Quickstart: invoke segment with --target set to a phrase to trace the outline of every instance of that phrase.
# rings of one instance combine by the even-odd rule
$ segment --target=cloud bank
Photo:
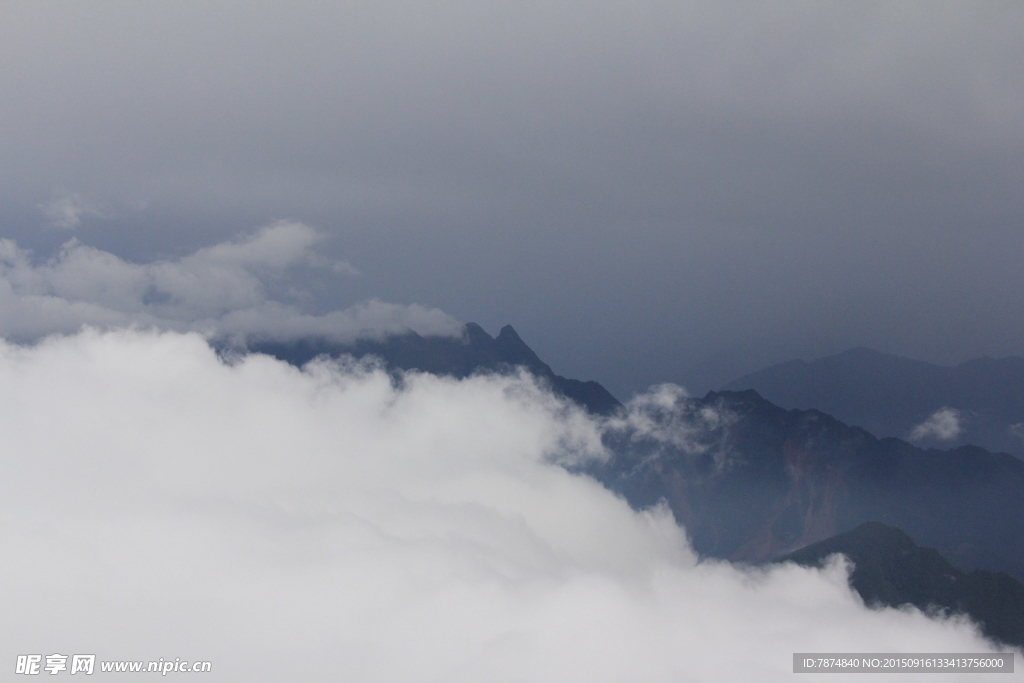
[[[95,653],[99,659],[180,659],[213,661],[212,680],[225,681],[695,681],[790,681],[792,651],[984,652],[990,649],[966,622],[928,618],[917,611],[867,610],[849,589],[841,563],[819,571],[787,566],[749,572],[726,564],[698,562],[666,509],[638,512],[588,478],[559,466],[603,456],[599,424],[544,391],[528,377],[477,376],[463,381],[411,373],[398,388],[384,371],[355,363],[318,363],[301,370],[261,355],[225,364],[199,334],[88,330],[75,336],[52,337],[31,348],[0,342],[0,429],[3,439],[4,478],[0,479],[0,545],[0,638],[6,653]]]
[[[49,262],[34,264],[30,254],[10,239],[0,239],[0,336],[22,340],[75,331],[85,324],[109,328],[134,325],[182,331],[198,331],[211,336],[284,340],[308,336],[320,336],[342,341],[414,330],[423,334],[450,335],[459,333],[459,323],[439,310],[416,305],[401,305],[372,300],[345,310],[319,315],[306,314],[292,304],[272,299],[266,286],[299,268],[322,269],[334,275],[353,275],[357,271],[347,262],[326,259],[317,253],[318,232],[300,222],[278,222],[243,238],[210,246],[178,259],[141,264],[127,262],[113,254],[70,240]]]
[[[962,430],[962,417],[960,411],[947,406],[939,409],[924,421],[913,428],[910,434],[910,439],[916,441],[928,438],[947,441],[957,438]]]

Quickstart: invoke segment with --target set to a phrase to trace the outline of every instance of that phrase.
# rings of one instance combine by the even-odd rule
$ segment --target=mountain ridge
[[[986,569],[1024,578],[1024,467],[1020,459],[970,445],[951,449],[924,449],[894,437],[877,438],[861,426],[851,425],[819,409],[786,409],[751,390],[710,392],[701,399],[687,398],[680,408],[687,414],[683,426],[694,443],[691,449],[653,441],[636,432],[606,436],[613,458],[587,471],[639,509],[666,500],[699,554],[731,560],[759,562],[847,531],[866,521],[876,520],[898,527],[967,569]],[[494,337],[470,322],[460,338],[435,338],[409,333],[382,340],[363,340],[346,345],[315,338],[280,344],[253,344],[250,348],[300,365],[321,354],[381,357],[391,370],[417,370],[462,377],[478,372],[504,372],[523,366],[557,391],[600,415],[622,414],[623,406],[597,382],[585,382],[556,375],[508,324]],[[718,415],[721,419],[702,424],[705,415]],[[853,350],[853,355],[872,355],[870,349]]]
[[[819,410],[786,410],[751,390],[710,392],[702,399],[688,399],[692,439],[698,443],[688,449],[627,436],[609,445],[615,457],[594,468],[594,476],[641,509],[665,500],[701,555],[737,561],[759,562],[841,533],[873,519],[898,527],[968,569],[982,568],[1024,577],[1024,461],[970,445],[947,450],[921,448],[894,437],[879,439],[863,428],[851,426]],[[697,420],[708,411],[727,417],[701,427]]]
[[[811,361],[793,360],[777,364],[743,376],[726,384],[724,390],[755,389],[764,397],[783,407],[801,409],[817,408],[848,423],[860,426],[880,437],[894,436],[927,445],[952,447],[971,444],[1024,457],[1024,358],[1012,356],[999,359],[984,357],[970,360],[955,366],[945,366],[881,352],[865,347],[856,347],[843,352]],[[928,420],[946,411],[944,429],[928,429]]]
[[[511,325],[504,325],[496,337],[491,337],[479,324],[465,323],[460,337],[424,336],[412,331],[379,339],[360,339],[350,343],[342,343],[319,337],[304,338],[287,342],[273,341],[255,341],[248,345],[248,351],[267,354],[300,367],[319,355],[335,357],[343,355],[358,357],[374,356],[382,359],[391,371],[413,370],[463,378],[478,372],[508,372],[517,367],[525,367],[541,380],[548,383],[558,393],[572,400],[594,414],[607,415],[622,404],[597,381],[572,379],[557,375],[521,338]]]
[[[900,607],[908,604],[927,612],[938,610],[951,614],[964,613],[977,622],[985,635],[999,642],[1024,647],[1024,584],[1005,573],[977,569],[969,573],[956,568],[935,549],[918,546],[913,539],[899,528],[873,521],[774,559],[774,563],[792,562],[804,566],[821,566],[828,556],[843,554],[854,564],[849,583],[868,606]]]

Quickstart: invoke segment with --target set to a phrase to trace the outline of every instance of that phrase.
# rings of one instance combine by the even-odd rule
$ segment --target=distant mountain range
[[[922,449],[895,438],[877,439],[862,428],[852,427],[818,410],[784,410],[750,390],[741,392],[711,392],[702,399],[690,399],[688,409],[695,419],[710,412],[721,417],[703,426],[696,420],[690,446],[682,448],[649,438],[626,435],[610,443],[615,458],[591,470],[596,477],[641,509],[665,499],[700,554],[731,560],[761,562],[852,529],[867,521],[879,521],[901,528],[922,544],[935,548],[961,568],[1003,571],[1024,579],[1024,461],[1008,454],[992,453],[978,447],[966,446],[950,450]]]
[[[702,399],[686,399],[692,423],[683,426],[693,444],[673,445],[632,432],[610,433],[607,439],[614,458],[587,471],[639,509],[666,500],[701,555],[750,562],[767,561],[875,520],[897,527],[967,570],[982,569],[1024,577],[1024,460],[969,445],[949,450],[920,448],[897,438],[878,438],[816,409],[786,410],[752,391],[711,392]],[[527,346],[511,326],[505,326],[495,338],[473,323],[466,325],[460,338],[424,337],[414,333],[345,345],[318,339],[251,345],[251,349],[300,365],[321,354],[380,357],[391,370],[417,370],[458,377],[525,367],[560,393],[599,415],[616,415],[622,404],[597,382],[569,379],[558,375]],[[955,396],[972,396],[975,402],[953,401],[944,384],[927,380],[942,368],[861,349],[818,362],[832,369],[839,396],[861,396],[851,388],[843,390],[841,379],[867,396],[874,389],[884,410],[864,404],[862,415],[882,415],[889,411],[911,414],[900,425],[925,418],[938,406],[954,405],[966,412],[996,405],[1000,401],[985,396],[984,361],[948,369],[975,378],[973,395],[965,390]],[[923,406],[916,411],[901,408],[898,390],[917,375],[908,397]],[[1009,370],[992,380],[996,397],[1012,395],[1012,387],[1002,383]],[[830,380],[816,380],[822,406],[828,405]],[[803,363],[780,366],[801,377]],[[715,414],[723,419],[702,423],[699,416]],[[915,393],[934,390],[938,399]],[[891,429],[902,434],[908,426]]]
[[[820,566],[828,556],[838,553],[847,556],[855,565],[849,581],[867,605],[897,607],[909,604],[925,611],[939,609],[951,614],[965,613],[980,625],[985,636],[1010,645],[1024,646],[1024,584],[1005,573],[980,570],[966,573],[953,566],[934,549],[917,546],[912,539],[900,530],[877,522],[870,522],[826,540],[814,544],[779,558],[777,562],[792,561],[805,566]]]
[[[395,370],[414,370],[462,378],[483,371],[507,371],[519,366],[525,367],[560,394],[569,398],[596,414],[608,414],[620,406],[620,402],[597,382],[571,379],[555,374],[518,335],[511,325],[505,325],[494,339],[476,323],[467,323],[459,338],[420,335],[412,331],[380,340],[360,340],[351,344],[343,344],[320,338],[303,339],[287,342],[262,342],[249,344],[250,351],[268,354],[296,365],[302,365],[320,355],[337,356],[348,354],[357,357],[374,356],[382,359],[389,368]]]
[[[1010,357],[1001,359],[983,358],[948,367],[888,354],[861,347],[811,362],[796,360],[769,367],[730,382],[724,389],[734,391],[753,389],[772,402],[785,408],[818,409],[846,422],[866,429],[877,436],[895,436],[927,445],[949,447],[971,444],[1024,457],[1024,358]],[[952,409],[944,414],[929,428],[928,419],[944,408]]]

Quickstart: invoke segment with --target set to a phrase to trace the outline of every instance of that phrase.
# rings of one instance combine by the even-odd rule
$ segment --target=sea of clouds
[[[745,569],[718,562],[699,562],[666,508],[637,512],[597,483],[562,466],[604,456],[599,423],[549,394],[525,375],[457,380],[411,373],[400,386],[373,364],[318,362],[301,370],[257,354],[228,364],[197,333],[87,330],[25,346],[0,343],[0,427],[4,475],[0,483],[0,582],[0,640],[13,668],[15,653],[95,653],[99,659],[210,660],[217,681],[790,681],[793,651],[984,652],[992,649],[967,621],[930,618],[914,610],[867,610],[847,585],[847,567]]]
[[[730,419],[713,411],[694,416],[675,412],[685,395],[667,384],[629,402],[627,411],[608,420],[592,418],[523,374],[456,379],[413,373],[397,378],[371,362],[320,360],[300,369],[263,355],[217,354],[209,339],[227,334],[293,337],[314,333],[343,339],[405,330],[453,334],[459,325],[439,310],[379,303],[332,315],[310,316],[272,299],[264,282],[299,264],[342,272],[349,267],[316,260],[316,232],[300,224],[283,223],[176,260],[137,265],[72,241],[50,261],[36,262],[9,240],[0,245],[0,395],[0,584],[0,666],[13,671],[17,654],[95,654],[98,660],[210,660],[215,681],[502,682],[789,681],[794,652],[982,652],[994,650],[968,621],[927,616],[915,610],[868,610],[847,585],[848,567],[838,560],[820,571],[796,567],[748,568],[697,559],[666,506],[638,512],[579,470],[589,460],[606,458],[607,436],[629,433],[691,450],[704,448],[698,431]]]

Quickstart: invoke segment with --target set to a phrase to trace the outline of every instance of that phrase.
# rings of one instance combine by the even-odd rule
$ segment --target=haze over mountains
[[[439,407],[432,420],[450,420],[452,444],[479,431],[482,440],[466,464],[491,447],[491,430],[515,432],[518,411],[540,412],[548,445],[526,450],[535,458],[619,505],[639,519],[653,519],[679,536],[665,547],[731,562],[724,571],[746,572],[745,565],[767,563],[798,549],[837,538],[866,521],[897,526],[963,570],[998,575],[997,580],[964,579],[957,586],[972,586],[968,600],[940,581],[908,604],[948,604],[990,624],[988,634],[1015,643],[1015,621],[984,605],[1017,599],[1024,568],[1023,462],[1013,456],[973,446],[923,449],[897,438],[880,438],[816,409],[786,410],[751,390],[712,392],[698,400],[674,384],[657,385],[622,403],[596,381],[560,376],[507,324],[493,337],[475,323],[462,325],[439,309],[370,300],[341,311],[309,312],[299,294],[281,285],[289,271],[351,273],[347,263],[321,260],[316,250],[318,233],[303,224],[280,222],[174,260],[136,264],[70,240],[57,257],[42,263],[12,241],[0,241],[0,334],[39,347],[32,351],[10,351],[11,366],[61,346],[111,354],[115,376],[122,353],[138,353],[138,367],[161,366],[161,382],[174,382],[182,360],[218,351],[219,359],[199,361],[210,373],[236,366],[256,376],[280,377],[285,360],[304,381],[378,387],[346,408],[359,414],[383,396],[387,406],[426,386],[425,403]],[[995,413],[984,374],[966,373],[944,394],[932,368],[899,374],[907,359],[896,359],[897,369],[864,370],[864,362],[847,371],[847,384],[871,391],[896,378],[887,406],[895,410],[909,401],[898,391],[916,380],[917,396],[954,397],[909,430],[921,444],[951,442]],[[450,408],[449,392],[475,391],[476,386],[495,392],[494,415],[478,424],[475,407]],[[302,442],[305,410],[284,409],[294,442]],[[904,573],[914,569],[912,552],[887,564]],[[611,538],[598,544],[614,553],[635,541]],[[145,419],[154,426],[182,417],[175,407],[165,417]],[[420,451],[420,438],[402,445],[403,458]],[[212,458],[234,457],[233,437]],[[284,449],[272,453],[270,471],[281,469]],[[80,373],[84,361],[63,361],[66,373]],[[568,503],[559,515],[579,515],[584,506]],[[325,457],[347,459],[332,442]],[[1012,372],[995,371],[1013,391]],[[820,385],[822,393],[837,382],[835,373]],[[237,394],[228,404],[249,399]]]
[[[984,568],[1024,576],[1024,463],[1013,457],[970,446],[947,450],[923,449],[896,438],[880,438],[818,410],[784,410],[751,390],[712,392],[700,400],[664,389],[655,401],[641,396],[623,406],[597,382],[572,380],[556,375],[508,325],[494,339],[476,324],[469,323],[460,338],[422,336],[410,333],[383,340],[367,340],[348,345],[314,340],[254,344],[249,347],[301,366],[318,355],[377,356],[390,368],[465,377],[482,372],[508,372],[522,366],[594,414],[608,416],[610,428],[605,437],[614,457],[589,471],[641,510],[665,499],[701,555],[758,563],[851,529],[866,521],[879,521],[900,527],[920,543],[933,547],[965,569]]]
[[[316,339],[250,344],[250,350],[268,353],[299,366],[321,356],[377,357],[392,371],[414,370],[455,377],[528,370],[555,391],[607,420],[604,439],[612,458],[581,468],[641,510],[666,502],[696,551],[703,556],[747,563],[790,561],[819,567],[830,554],[843,553],[853,562],[851,585],[867,604],[967,614],[998,642],[1024,646],[1024,461],[974,446],[924,450],[898,438],[880,438],[818,410],[785,410],[751,390],[714,392],[696,400],[667,385],[622,404],[599,384],[556,376],[508,324],[493,338],[478,325],[469,322],[460,337],[424,337],[415,333],[345,344]],[[1014,389],[1014,376],[1003,375],[990,396],[985,391],[994,366],[1015,367],[1015,359],[976,362],[949,369],[860,349],[815,364],[787,363],[748,378],[823,404],[847,406],[848,412],[900,424],[899,416],[921,417],[913,406],[932,406],[936,395],[943,404],[972,405],[975,417]]]
[[[508,324],[493,338],[478,325],[469,322],[460,337],[424,337],[415,333],[345,344],[316,339],[250,344],[250,350],[267,353],[300,366],[319,356],[377,357],[392,371],[414,370],[461,378],[483,373],[510,373],[524,367],[552,389],[606,420],[604,439],[612,458],[581,468],[641,510],[666,502],[696,551],[703,556],[745,563],[788,562],[819,567],[831,554],[842,553],[852,561],[851,587],[871,606],[913,606],[924,611],[970,615],[988,637],[1009,645],[1024,646],[1024,462],[1006,454],[992,453],[975,446],[924,450],[898,438],[880,438],[818,410],[785,410],[751,390],[712,392],[698,400],[666,386],[622,404],[599,384],[556,376]],[[1016,389],[1013,375],[1004,373],[989,395],[986,382],[1002,366],[1012,370],[1018,359],[972,362],[952,369],[860,349],[812,364],[785,364],[737,381],[759,382],[823,404],[844,406],[854,414],[899,425],[900,416],[921,417],[915,406],[950,405],[970,405],[976,418]]]
[[[899,526],[964,569],[982,568],[991,573],[931,586],[908,603],[946,604],[983,622],[990,638],[1015,643],[1015,620],[990,604],[1014,604],[1020,593],[1023,463],[1012,456],[971,448],[924,451],[897,439],[879,439],[817,411],[787,411],[751,392],[716,392],[695,400],[675,385],[660,385],[620,403],[598,383],[560,377],[507,325],[494,337],[470,323],[457,334],[290,335],[284,339],[214,335],[119,328],[52,336],[28,346],[0,343],[0,397],[11,471],[0,534],[11,554],[2,571],[8,584],[29,586],[25,605],[8,600],[12,617],[0,621],[5,641],[22,650],[58,625],[67,639],[93,621],[100,605],[115,617],[101,622],[98,641],[141,650],[155,642],[148,615],[160,605],[162,634],[173,632],[179,649],[218,661],[238,681],[295,670],[295,652],[304,654],[303,680],[326,680],[316,665],[339,654],[373,680],[430,679],[487,680],[554,680],[552,672],[587,670],[573,680],[674,680],[699,670],[704,680],[789,680],[780,653],[797,647],[916,651],[923,637],[934,650],[987,652],[997,649],[965,621],[903,609],[878,614],[848,590],[846,569],[833,563],[819,570],[765,562],[874,518]],[[739,642],[759,653],[755,661],[720,667],[706,656]],[[131,584],[133,609],[144,605],[145,623],[122,610],[113,592]],[[913,569],[901,555],[887,565],[899,574]],[[27,509],[34,526],[27,531],[13,521]],[[55,558],[56,569],[41,571],[39,555]],[[428,633],[428,649],[407,650]],[[64,416],[61,429],[52,429],[50,414]],[[210,627],[196,635],[196,619]]]
[[[852,425],[863,427],[876,436],[893,436],[932,446],[953,447],[970,444],[1024,456],[1024,358],[1010,357],[1000,359],[978,358],[951,368],[859,347],[810,362],[795,360],[772,366],[736,379],[725,386],[727,390],[753,389],[772,402],[785,408],[818,409]]]
[[[1021,551],[1020,401],[1010,395],[1018,370],[1001,364],[934,381],[934,370],[854,364],[805,403],[725,383],[788,358],[820,358],[857,344],[948,366],[970,358],[1024,356],[1024,68],[1024,4],[928,0],[904,2],[299,2],[295,3],[11,1],[0,12],[0,670],[17,656],[90,653],[101,660],[211,661],[217,683],[748,683],[793,683],[792,652],[995,652],[1018,640]],[[1024,680],[1016,675],[945,674],[942,681]],[[848,406],[821,401],[846,383]],[[849,571],[831,552],[857,558],[851,591]]]

